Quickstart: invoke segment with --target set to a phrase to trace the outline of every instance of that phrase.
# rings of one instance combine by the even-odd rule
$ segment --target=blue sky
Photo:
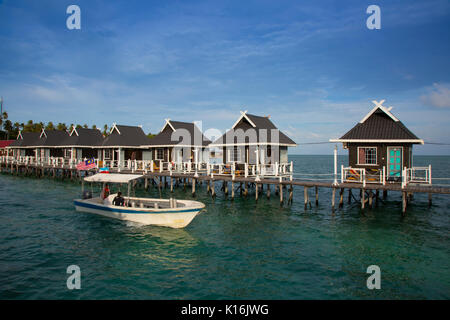
[[[159,132],[166,118],[183,121],[202,121],[203,129],[215,128],[225,130],[233,125],[241,110],[260,115],[270,115],[275,124],[300,145],[290,151],[297,154],[332,154],[333,145],[301,145],[301,143],[320,142],[339,137],[356,124],[374,106],[370,101],[385,99],[385,106],[393,106],[392,112],[418,136],[426,141],[450,143],[450,2],[446,0],[412,1],[180,1],[41,1],[0,0],[0,94],[6,100],[4,105],[12,121],[25,122],[29,120],[104,125],[113,123],[142,125],[146,132]],[[67,30],[66,25],[66,7],[76,3],[81,9],[81,30]],[[371,3],[381,7],[381,30],[369,30],[366,26],[366,9]],[[416,148],[417,154],[450,154],[450,146],[425,145]]]

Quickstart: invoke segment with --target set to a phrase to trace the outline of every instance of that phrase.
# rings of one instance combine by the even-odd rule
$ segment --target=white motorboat
[[[83,199],[75,199],[74,204],[77,211],[99,214],[105,216],[122,220],[130,221],[148,225],[155,225],[176,228],[182,228],[188,225],[205,206],[202,202],[188,200],[145,198],[131,197],[130,194],[131,187],[134,181],[143,177],[142,175],[126,174],[112,174],[100,173],[92,176],[84,177],[82,186]],[[103,187],[107,184],[128,184],[128,196],[124,196],[124,206],[113,205],[113,201],[117,193],[110,195],[103,200],[101,196],[92,198],[92,194],[84,191],[84,181],[94,183],[103,183]]]

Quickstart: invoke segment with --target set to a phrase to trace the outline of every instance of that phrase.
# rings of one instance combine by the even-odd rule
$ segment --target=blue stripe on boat
[[[192,212],[199,211],[203,208],[187,209],[175,211],[172,211],[142,212],[132,210],[117,208],[113,208],[105,206],[97,205],[79,201],[74,200],[74,204],[77,206],[106,211],[108,211],[120,213],[141,214],[156,214],[175,213],[179,213]]]

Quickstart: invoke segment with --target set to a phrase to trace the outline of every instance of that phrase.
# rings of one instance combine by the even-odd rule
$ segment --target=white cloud
[[[434,107],[443,108],[450,108],[450,84],[442,84],[434,83],[432,87],[428,89],[428,93],[420,97],[422,102],[426,104]]]

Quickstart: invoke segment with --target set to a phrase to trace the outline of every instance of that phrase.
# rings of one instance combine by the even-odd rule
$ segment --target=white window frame
[[[357,165],[366,166],[378,166],[378,147],[374,146],[364,146],[362,147],[357,147]],[[359,155],[360,153],[360,149],[371,149],[369,148],[374,148],[375,150],[375,163],[360,163]]]
[[[104,160],[112,160],[112,154],[111,149],[104,149]]]
[[[164,160],[164,148],[156,148],[155,155],[155,160]],[[159,151],[161,151],[162,156],[161,159],[158,155]]]

